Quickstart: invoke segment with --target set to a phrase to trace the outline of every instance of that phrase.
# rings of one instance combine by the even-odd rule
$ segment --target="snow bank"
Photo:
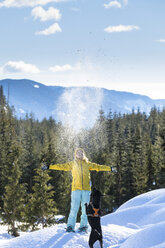
[[[128,238],[128,240],[119,248],[132,248],[130,247],[137,248],[165,248],[165,222],[163,222],[144,229],[143,229],[137,233]]]
[[[102,218],[102,226],[104,241],[103,239],[104,248],[165,248],[165,189],[159,189],[143,194],[132,199],[121,206],[116,212],[103,217]],[[11,239],[7,239],[8,238],[4,232],[0,233],[0,248],[71,248],[87,248],[90,231],[86,234],[72,233],[65,233],[65,224],[59,224],[49,228],[45,228],[45,229],[23,235],[19,237]],[[99,243],[96,243],[94,247],[99,248]]]
[[[159,189],[148,192],[133,198],[122,205],[118,208],[118,211],[125,209],[128,209],[132,207],[136,207],[138,206],[154,204],[165,203],[165,189],[163,188],[164,189]]]
[[[165,189],[158,189],[160,190],[155,190],[138,196],[130,200],[121,206],[116,212],[106,216],[102,217],[102,225],[115,224],[121,226],[128,227],[138,231],[132,234],[120,247],[121,248],[165,248]]]
[[[130,223],[139,228],[146,226],[144,225],[155,224],[164,221],[165,221],[165,189],[158,189],[160,190],[155,190],[141,195],[134,198],[130,200],[121,206],[116,212],[109,215],[105,216],[102,218],[102,222],[104,225],[111,224],[115,224],[119,225],[130,226]]]

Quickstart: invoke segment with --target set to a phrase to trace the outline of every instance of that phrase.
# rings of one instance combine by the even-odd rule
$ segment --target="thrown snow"
[[[20,115],[21,114],[25,114],[26,113],[21,107],[19,110]]]
[[[165,248],[165,189],[159,189],[143,194],[132,199],[124,204],[114,213],[102,217],[102,224],[104,248]],[[70,233],[65,233],[65,224],[58,224],[52,227],[30,233],[23,234],[19,237],[11,239],[9,235],[0,229],[0,248],[72,248],[88,248],[88,241],[90,233],[90,228],[88,234]],[[93,246],[96,248],[100,247],[98,242]],[[77,223],[76,230],[79,226]]]

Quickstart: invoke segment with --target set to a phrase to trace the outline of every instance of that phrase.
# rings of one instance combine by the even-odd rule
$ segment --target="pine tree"
[[[26,193],[25,186],[21,184],[20,185],[20,180],[21,174],[16,158],[16,160],[13,164],[10,171],[10,175],[8,178],[8,182],[6,186],[5,187],[5,193],[3,199],[4,205],[2,218],[4,223],[8,224],[8,232],[12,234],[14,236],[18,236],[18,227],[15,222],[18,222],[22,220],[22,213],[24,210],[24,205]]]
[[[41,144],[38,142],[37,141],[37,134],[36,134],[38,131],[36,127],[37,122],[34,119],[33,115],[31,113],[30,118],[27,114],[23,127],[23,136],[21,137],[21,141],[23,152],[22,151],[21,161],[21,165],[23,172],[22,179],[28,186],[28,192],[30,193],[32,192],[32,188],[34,184],[33,177],[34,179],[35,173],[35,169],[39,167],[40,162],[41,158],[40,159],[41,154],[40,152],[41,148]]]
[[[109,112],[109,113],[106,120],[106,133],[108,145],[107,146],[107,156],[108,154],[107,159],[111,161],[112,161],[112,155],[114,151],[114,142],[115,138],[114,135],[115,137],[114,128],[114,122],[112,112]]]
[[[133,184],[134,181],[133,176],[133,154],[133,145],[132,134],[132,130],[130,126],[129,125],[129,121],[128,123],[124,130],[123,143],[123,150],[124,148],[123,155],[124,153],[122,168],[121,172],[122,182],[122,202],[125,202],[135,196],[135,194]]]
[[[164,109],[161,115],[160,130],[158,138],[156,144],[156,148],[158,147],[159,150],[157,151],[156,158],[159,157],[159,164],[157,161],[156,176],[156,180],[158,187],[165,187],[165,179],[164,181],[165,175],[165,111]]]
[[[69,141],[67,143],[67,134],[65,137],[65,135],[67,131],[63,126],[63,129],[64,133],[61,133],[61,126],[59,126],[54,123],[53,123],[51,119],[49,119],[45,128],[44,138],[41,156],[41,162],[42,162],[48,166],[52,164],[60,163],[64,163],[69,161],[69,156],[71,157],[70,160],[73,160],[73,154],[74,154],[70,147],[71,143],[71,136]],[[54,199],[56,204],[56,208],[59,210],[61,215],[65,215],[67,217],[69,213],[70,207],[70,202],[71,180],[71,172],[67,172],[55,170],[51,170],[50,173],[51,178],[50,182],[51,184],[54,188]]]
[[[142,137],[141,131],[141,127],[138,125],[137,125],[134,137],[133,138],[134,145],[133,152],[133,167],[134,189],[136,193],[136,195],[144,193],[146,189],[146,161],[144,143]]]
[[[27,205],[26,212],[25,220],[29,223],[27,224],[32,227],[32,230],[35,230],[39,224],[41,224],[43,228],[53,223],[54,223],[54,216],[57,212],[57,211],[54,200],[53,199],[54,193],[53,188],[49,183],[49,182],[51,178],[48,171],[44,171],[40,168],[36,170],[36,176],[34,176],[35,183],[33,187],[32,186],[33,192],[34,193],[31,193],[29,201]]]
[[[13,115],[13,111],[8,105],[6,101],[6,98],[4,97],[2,87],[0,87],[0,179],[1,177],[0,184],[0,196],[3,196],[6,184],[8,183],[8,177],[10,174],[10,169],[12,165],[16,158],[16,156],[14,152],[16,147],[18,147],[18,143],[17,136],[15,130],[15,119]],[[3,204],[1,200],[0,204],[3,208]],[[18,156],[19,158],[19,154],[17,154]]]
[[[94,134],[92,144],[92,161],[95,162],[99,164],[105,164],[106,162],[106,151],[108,142],[107,138],[106,129],[106,119],[104,113],[105,112],[101,109],[99,113],[99,116],[94,127]],[[101,188],[102,183],[104,175],[104,173],[103,172],[97,173],[94,172],[92,176],[92,182],[95,186],[97,184],[98,189]],[[95,177],[95,181],[94,179]]]
[[[150,178],[152,178],[151,184],[153,189],[160,188],[164,187],[164,174],[162,170],[164,166],[163,165],[163,152],[161,147],[162,141],[159,135],[156,139],[154,145],[151,145],[151,160],[153,169],[152,170]]]
[[[157,137],[159,134],[159,117],[158,113],[159,114],[156,108],[155,107],[151,109],[149,119],[148,117],[149,126],[150,134],[151,142],[153,145],[156,141]]]
[[[0,88],[0,178],[2,179],[2,174],[4,163],[4,156],[5,158],[4,147],[5,138],[6,128],[6,114],[5,110],[6,104],[6,100],[3,94],[3,90],[1,85]],[[0,180],[0,201],[4,191],[4,185],[3,181],[4,180]],[[2,206],[2,200],[0,205]]]
[[[117,171],[117,172],[115,175],[115,183],[114,187],[115,197],[115,203],[117,207],[121,205],[122,204],[124,199],[123,198],[124,189],[122,180],[123,180],[124,169],[126,164],[126,158],[125,145],[124,134],[123,125],[121,117],[119,117],[116,119],[115,126],[115,130],[116,130],[115,134],[115,138],[114,157],[114,161]]]

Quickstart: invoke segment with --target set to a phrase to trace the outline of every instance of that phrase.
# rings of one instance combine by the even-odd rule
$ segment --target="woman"
[[[89,203],[90,199],[90,171],[94,170],[99,171],[112,171],[112,170],[109,166],[101,165],[97,165],[99,164],[89,162],[85,155],[83,149],[79,148],[75,151],[75,156],[74,161],[69,162],[64,164],[60,164],[50,165],[49,169],[54,170],[58,170],[71,171],[72,173],[72,186],[71,203],[71,207],[66,230],[68,232],[74,232],[75,224],[76,224],[77,214],[81,203],[81,209],[82,211],[80,224],[79,231],[86,231],[88,227],[88,223],[85,208],[85,203]]]

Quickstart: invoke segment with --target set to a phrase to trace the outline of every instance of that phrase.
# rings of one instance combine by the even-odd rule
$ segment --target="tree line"
[[[153,107],[149,115],[133,110],[131,114],[110,113],[106,116],[103,110],[100,110],[98,117],[93,127],[76,132],[70,127],[57,122],[52,117],[39,121],[34,118],[33,114],[27,114],[24,119],[18,119],[15,115],[14,108],[9,106],[3,92],[2,86],[0,89],[0,212],[2,223],[7,224],[9,228],[9,232],[14,236],[18,236],[18,229],[25,229],[37,230],[39,223],[43,227],[55,223],[54,216],[58,214],[63,215],[67,218],[70,208],[71,176],[70,172],[42,170],[42,166],[58,163],[64,163],[73,160],[74,151],[76,147],[80,147],[84,149],[87,156],[90,161],[111,166],[116,166],[117,173],[97,172],[91,172],[91,179],[92,185],[101,191],[105,195],[102,199],[102,207],[103,215],[112,212],[122,204],[133,197],[145,192],[155,189],[161,188],[165,186],[165,109],[161,111]]]

